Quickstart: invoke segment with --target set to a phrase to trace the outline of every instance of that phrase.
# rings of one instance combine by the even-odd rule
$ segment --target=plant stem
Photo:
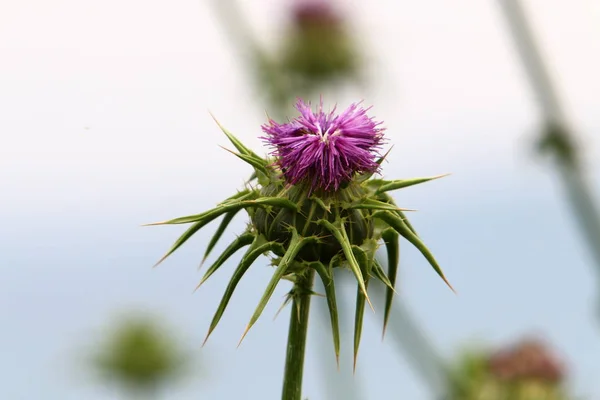
[[[282,395],[282,400],[302,400],[302,389],[303,371],[309,316],[312,286],[313,286],[315,271],[310,267],[304,276],[298,276],[291,293],[293,297],[292,308],[290,314],[290,322],[288,336],[287,352],[286,356]]]

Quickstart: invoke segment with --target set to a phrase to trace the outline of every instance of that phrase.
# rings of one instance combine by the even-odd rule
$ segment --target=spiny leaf
[[[396,294],[397,294],[391,282],[380,264],[377,260],[375,260],[372,267],[371,272],[372,270],[371,276],[376,278],[380,280],[385,286]]]
[[[191,237],[203,227],[207,224],[202,222],[197,222],[191,226],[182,234],[165,254],[161,258],[153,267],[153,268],[157,266],[161,263],[181,246]]]
[[[409,229],[417,236],[418,236],[417,232],[416,231],[411,224],[406,216],[402,211],[399,210],[395,212],[398,214],[398,215]]]
[[[262,173],[266,176],[268,173],[265,160],[261,159],[257,159],[251,156],[245,154],[237,153],[226,148],[222,146],[220,147],[236,156],[242,160],[249,164],[254,168],[257,173]]]
[[[387,211],[378,211],[373,214],[373,217],[381,219],[393,228],[401,235],[418,249],[427,260],[437,273],[454,293],[455,291],[450,283],[448,282],[441,269],[431,252],[424,244],[419,237],[414,234],[408,227],[401,218]]]
[[[354,355],[353,370],[355,373],[358,353],[361,339],[364,315],[365,302],[366,298],[360,287],[357,286],[355,318],[354,335]],[[352,246],[353,253],[361,269],[363,276],[365,276],[365,287],[368,287],[369,265],[368,257],[365,251],[357,246]]]
[[[398,211],[402,210],[405,211],[414,211],[416,210],[401,209],[396,206],[392,204],[376,200],[374,199],[367,198],[345,205],[345,208],[354,209],[364,209],[377,210]]]
[[[381,234],[386,247],[388,270],[388,274],[390,285],[386,290],[385,306],[382,339],[385,333],[389,319],[393,299],[395,283],[396,281],[399,263],[399,234],[392,228],[388,228]]]
[[[308,265],[309,267],[314,268],[319,275],[325,289],[328,307],[330,315],[335,356],[336,356],[336,362],[339,370],[340,339],[339,324],[336,297],[335,286],[333,278],[333,271],[330,264],[329,270],[320,262],[314,262]]]
[[[195,223],[184,232],[176,241],[166,253],[154,266],[155,267],[161,263],[168,257],[172,254],[180,247],[191,237],[203,227],[215,218],[209,218],[205,220],[200,220]],[[226,201],[237,198],[244,198],[252,194],[250,191],[246,190],[237,193],[229,198],[224,201]]]
[[[176,218],[171,220],[149,224],[147,225],[183,224],[204,221],[207,223],[213,220],[224,213],[249,207],[262,206],[273,206],[297,210],[297,205],[289,200],[281,198],[271,197],[262,197],[254,200],[235,201],[224,203],[210,210],[203,213],[189,216]]]
[[[282,250],[282,245],[276,242],[267,242],[249,249],[238,265],[231,278],[225,291],[221,301],[210,324],[209,330],[204,340],[203,345],[204,345],[218,324],[238,284],[248,269],[259,256],[269,251]]]
[[[258,319],[265,307],[279,282],[285,273],[289,266],[295,259],[298,253],[305,244],[316,241],[315,237],[300,237],[294,228],[292,231],[292,237],[287,250],[282,258],[271,279],[262,297],[243,334],[238,345],[242,342],[245,336],[249,330]]]
[[[363,275],[352,251],[351,245],[342,222],[340,218],[338,218],[335,225],[326,220],[319,220],[318,223],[323,226],[333,234],[340,244],[349,265],[357,280],[358,285],[365,295],[367,301],[374,312],[373,307],[368,296]]]
[[[260,157],[247,147],[229,131],[225,127],[221,125],[215,117],[211,113],[211,116],[216,123],[222,131],[236,148],[239,152],[245,155],[253,157],[257,159],[263,159]]]
[[[233,201],[245,200],[252,197],[257,198],[259,195],[258,191],[254,190],[244,189],[244,190],[240,191],[219,203],[216,205],[220,205],[232,202]]]
[[[251,246],[246,253],[246,255],[263,242],[265,240],[260,236],[256,236],[253,233],[247,232],[234,240],[222,253],[215,262],[206,272],[198,285],[197,284],[196,290],[219,268],[220,268],[223,263],[240,249],[251,244]]]
[[[227,227],[232,220],[239,211],[240,210],[234,210],[225,214],[225,215],[219,226],[208,245],[202,260],[201,265],[203,264],[224,232]]]
[[[403,211],[399,209],[394,212],[405,222],[405,223],[410,230],[416,235],[418,236],[417,232],[416,231],[411,224],[406,216],[403,212]],[[385,193],[381,193],[381,195],[385,198],[386,202],[387,202],[395,206],[396,204],[393,199],[389,194]]]
[[[388,183],[384,185],[380,186],[376,193],[377,194],[402,188],[422,183],[432,180],[441,178],[450,175],[445,173],[444,175],[432,176],[434,177],[417,178],[402,180],[395,180]]]

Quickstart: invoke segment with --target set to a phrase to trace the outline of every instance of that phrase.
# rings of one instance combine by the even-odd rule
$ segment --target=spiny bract
[[[294,282],[300,276],[304,276],[312,269],[318,274],[324,284],[331,321],[335,353],[339,357],[339,329],[333,270],[339,267],[348,268],[355,276],[358,286],[356,306],[354,351],[356,356],[360,339],[365,304],[372,306],[367,293],[368,281],[373,277],[387,286],[384,317],[384,332],[389,317],[399,260],[399,236],[403,237],[419,250],[442,279],[449,285],[433,255],[423,243],[407,219],[402,209],[397,207],[388,192],[436,179],[442,176],[401,180],[387,180],[374,178],[385,156],[376,158],[383,132],[374,121],[366,116],[366,110],[353,105],[339,115],[324,114],[321,104],[315,114],[300,99],[297,106],[301,116],[286,124],[278,124],[272,120],[262,128],[269,136],[264,138],[274,147],[273,157],[263,158],[254,153],[223,127],[218,125],[238,152],[231,152],[253,167],[254,171],[245,188],[206,212],[149,225],[172,224],[192,224],[189,228],[173,245],[158,263],[164,260],[204,226],[222,215],[222,221],[208,245],[203,262],[207,258],[236,214],[243,209],[248,213],[251,222],[246,230],[231,243],[207,270],[198,286],[202,284],[241,248],[247,248],[228,285],[211,323],[205,342],[219,322],[241,278],[258,257],[265,254],[271,255],[275,271],[244,333],[257,321],[280,280],[284,279]],[[379,244],[384,244],[387,252],[387,273],[375,256]]]

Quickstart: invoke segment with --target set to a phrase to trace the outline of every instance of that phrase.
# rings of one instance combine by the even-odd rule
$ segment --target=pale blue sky
[[[140,224],[205,210],[237,189],[249,173],[245,165],[217,146],[227,144],[207,111],[259,152],[264,110],[207,2],[108,1],[100,2],[26,0],[0,3],[0,192],[0,355],[0,398],[21,400],[112,399],[116,396],[89,383],[77,360],[78,350],[99,334],[110,318],[124,310],[142,308],[159,314],[203,359],[206,379],[167,393],[165,399],[279,398],[288,314],[271,321],[287,288],[282,283],[262,318],[237,350],[236,344],[270,276],[266,263],[256,265],[239,288],[222,323],[201,353],[199,347],[230,272],[223,270],[193,296],[192,291],[201,275],[196,270],[209,229],[156,270],[150,268],[182,230],[169,227],[140,228]],[[385,123],[394,148],[384,175],[397,178],[452,172],[451,177],[397,193],[400,205],[420,210],[412,219],[460,294],[453,295],[412,248],[403,252],[401,295],[445,357],[474,340],[501,344],[523,334],[543,334],[569,363],[574,391],[592,399],[600,398],[600,323],[592,320],[599,294],[590,260],[579,239],[549,165],[534,158],[530,148],[538,127],[537,112],[495,2],[470,0],[378,1],[369,5],[353,0],[345,3],[371,58],[374,87],[366,93],[353,90],[324,101],[344,105],[362,98]],[[573,123],[583,140],[591,179],[600,188],[597,95],[600,91],[600,8],[592,1],[527,1]],[[357,373],[367,399],[378,399],[397,391],[402,399],[428,399],[426,387],[393,350],[390,340],[380,343],[380,309],[374,318],[367,318]],[[277,36],[284,0],[240,1],[265,43]],[[316,318],[310,338],[305,393],[311,400],[325,399],[315,340],[332,341]],[[245,220],[238,218],[228,238],[241,229]],[[347,352],[341,361],[349,375],[351,361]]]

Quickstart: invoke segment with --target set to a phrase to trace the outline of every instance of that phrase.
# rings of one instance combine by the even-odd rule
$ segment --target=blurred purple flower
[[[285,124],[280,124],[270,119],[268,124],[263,125],[262,130],[269,136],[261,138],[275,148],[273,152],[287,182],[293,185],[303,182],[308,183],[311,192],[318,189],[326,191],[336,191],[344,184],[352,180],[356,173],[375,172],[379,170],[379,164],[374,160],[383,141],[383,129],[378,127],[382,122],[376,122],[365,114],[369,109],[360,108],[357,104],[353,104],[340,114],[335,115],[335,108],[328,114],[324,113],[322,99],[316,114],[311,110],[310,105],[298,99],[296,107],[300,113],[299,117]]]
[[[292,10],[294,20],[299,27],[304,27],[317,24],[320,25],[338,25],[341,21],[341,17],[333,7],[330,1],[320,0],[296,0],[293,5]]]

